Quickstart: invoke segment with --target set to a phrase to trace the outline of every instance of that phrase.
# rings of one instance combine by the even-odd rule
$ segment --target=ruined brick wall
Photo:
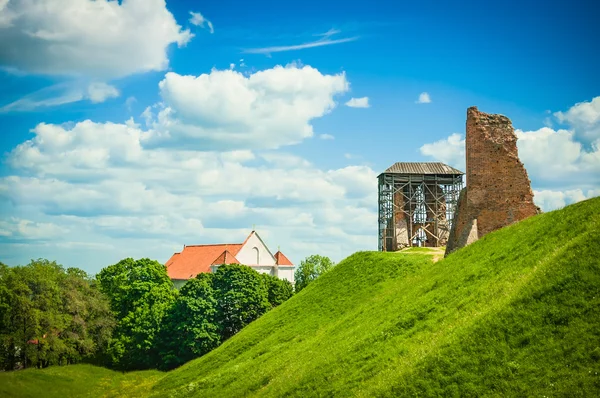
[[[477,219],[470,216],[467,210],[467,189],[463,188],[460,193],[450,234],[446,248],[446,255],[477,240],[478,239],[477,226]]]
[[[536,214],[540,211],[533,202],[533,195],[527,173],[519,159],[516,143],[517,139],[510,119],[501,115],[488,114],[481,112],[475,106],[467,109],[466,138],[466,191],[461,193],[454,224],[447,247],[446,254],[471,242],[493,231]]]

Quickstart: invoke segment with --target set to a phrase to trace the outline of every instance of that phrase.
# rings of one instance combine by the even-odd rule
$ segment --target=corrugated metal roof
[[[433,174],[456,174],[463,175],[464,173],[459,170],[440,162],[397,162],[384,171],[384,173],[407,174],[417,174],[421,175],[426,174],[430,175]]]

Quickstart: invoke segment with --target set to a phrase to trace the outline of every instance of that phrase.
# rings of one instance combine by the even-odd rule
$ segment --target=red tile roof
[[[241,248],[243,244],[218,244],[214,245],[201,245],[185,246],[182,252],[174,254],[166,263],[167,272],[170,279],[181,279],[186,280],[195,277],[198,273],[210,272],[210,267],[221,255],[229,261],[232,261],[235,257]],[[232,256],[230,257],[223,252],[227,252]]]
[[[229,251],[230,250],[226,250],[213,261],[211,265],[233,264],[240,264],[236,257],[232,255]]]
[[[274,255],[276,262],[276,264],[286,266],[293,266],[293,265],[289,259],[280,251],[279,251]]]

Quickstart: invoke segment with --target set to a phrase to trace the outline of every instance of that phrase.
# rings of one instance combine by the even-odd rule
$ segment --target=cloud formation
[[[600,139],[600,96],[594,98],[589,102],[583,102],[573,105],[570,109],[565,112],[555,112],[554,115],[560,123],[565,123],[571,126],[577,138],[585,144],[590,144],[595,141]]]
[[[20,241],[27,241],[48,240],[60,234],[68,233],[68,229],[51,223],[38,223],[30,220],[11,217],[5,220],[0,220],[0,236]]]
[[[0,40],[3,44],[0,48],[0,65],[28,73],[48,75],[88,76],[106,80],[143,72],[165,70],[168,66],[167,48],[172,44],[184,47],[194,36],[189,30],[183,30],[166,7],[165,0],[90,1],[86,0],[19,0],[0,3]]]
[[[421,104],[431,103],[432,102],[430,96],[427,92],[422,92],[419,96],[418,101],[417,99],[416,103]]]
[[[593,189],[586,192],[580,189],[575,189],[573,190],[560,191],[546,190],[534,190],[534,196],[536,204],[546,211],[548,211],[562,208],[568,205],[590,198],[595,197],[600,195],[600,189]]]
[[[271,149],[294,144],[313,136],[312,119],[324,116],[336,107],[335,96],[348,92],[349,84],[344,73],[326,76],[310,66],[299,67],[292,64],[285,67],[279,66],[250,74],[243,74],[234,70],[213,70],[209,73],[198,76],[180,75],[169,71],[159,85],[162,103],[147,109],[145,114],[148,125],[153,131],[149,139],[156,145],[180,145],[217,149]]]
[[[118,97],[120,93],[116,87],[102,82],[92,82],[88,84],[81,82],[75,81],[73,82],[65,82],[56,84],[42,89],[27,95],[13,102],[0,107],[0,113],[24,111],[33,111],[39,108],[46,108],[87,100],[93,103],[100,103],[112,98]]]
[[[575,133],[571,130],[555,130],[545,127],[538,130],[524,132],[516,129],[518,140],[519,155],[536,184],[541,187],[554,187],[560,185],[573,187],[600,186],[600,140],[596,141],[592,149],[588,150],[577,139]]]
[[[362,97],[360,98],[352,98],[344,104],[346,105],[346,106],[354,108],[369,108],[370,106],[368,97]]]
[[[198,12],[194,12],[190,11],[191,16],[189,20],[190,23],[196,26],[201,26],[199,27],[205,28],[205,24],[209,30],[211,34],[214,33],[214,28],[212,22],[205,18],[202,14]]]
[[[420,147],[420,152],[422,155],[430,157],[454,167],[460,170],[465,170],[465,140],[461,134],[453,133],[449,137],[432,143],[427,143]]]
[[[336,29],[331,29],[325,33],[313,35],[322,37],[316,41],[312,41],[299,44],[262,47],[258,48],[245,49],[243,53],[260,54],[268,55],[272,53],[290,51],[300,50],[324,46],[346,43],[358,40],[358,36],[336,39],[330,38],[334,35],[341,33],[341,31]]]
[[[88,87],[87,96],[92,103],[100,103],[105,101],[110,98],[117,98],[120,94],[119,90],[115,87],[105,83],[99,82],[92,82]]]

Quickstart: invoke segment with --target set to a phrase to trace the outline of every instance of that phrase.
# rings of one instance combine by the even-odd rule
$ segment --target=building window
[[[254,253],[255,251],[256,265],[260,264],[259,248],[255,247],[253,249]]]

